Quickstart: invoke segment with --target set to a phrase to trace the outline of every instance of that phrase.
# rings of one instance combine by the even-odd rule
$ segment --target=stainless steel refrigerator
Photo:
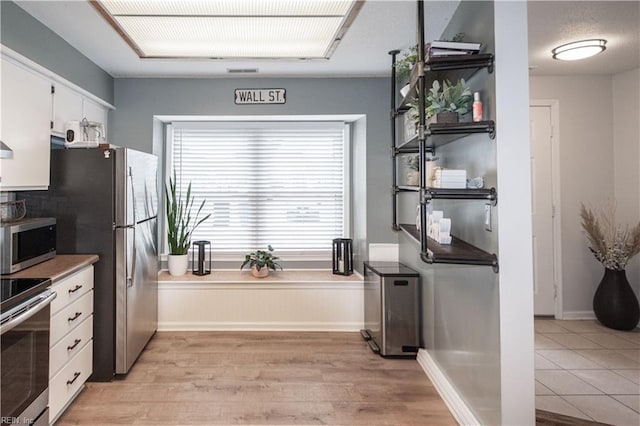
[[[95,265],[94,302],[94,352],[92,381],[110,381],[114,375],[127,373],[157,329],[157,257],[158,161],[156,156],[124,148],[109,149],[53,149],[51,157],[51,183],[48,191],[33,191],[25,193],[28,213],[34,216],[52,216],[57,218],[57,253],[93,253],[101,258]]]

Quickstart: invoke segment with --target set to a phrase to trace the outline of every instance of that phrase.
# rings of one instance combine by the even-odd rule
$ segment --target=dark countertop
[[[87,266],[94,264],[99,260],[99,256],[92,254],[77,254],[73,255],[57,255],[52,259],[38,264],[18,272],[8,275],[2,275],[3,278],[49,278],[54,283],[67,277]]]

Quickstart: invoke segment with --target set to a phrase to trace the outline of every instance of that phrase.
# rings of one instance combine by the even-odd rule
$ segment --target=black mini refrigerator
[[[415,358],[419,347],[420,289],[420,276],[418,272],[400,263],[394,262],[364,262],[364,311],[365,329],[361,330],[362,337],[366,340],[372,350],[384,357]]]

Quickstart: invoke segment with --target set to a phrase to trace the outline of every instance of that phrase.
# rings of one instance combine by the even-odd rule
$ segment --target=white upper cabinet
[[[52,134],[58,133],[62,135],[64,132],[64,126],[66,122],[74,120],[78,121],[82,119],[83,99],[79,93],[61,84],[54,84],[53,97],[53,120]]]
[[[13,158],[0,158],[0,191],[40,189],[46,189],[49,184],[51,99],[51,84],[49,80],[38,74],[20,66],[2,57],[1,70],[1,112],[0,139],[13,150]]]
[[[69,121],[81,121],[84,117],[89,121],[99,122],[103,124],[106,134],[107,124],[108,109],[102,105],[100,105],[86,98],[76,91],[62,84],[54,84],[53,99],[53,122],[52,133],[64,137],[64,131],[65,123]]]
[[[107,119],[108,109],[103,106],[97,104],[87,99],[83,99],[83,111],[82,118],[85,118],[89,121],[98,122],[103,124],[106,134],[107,132]]]

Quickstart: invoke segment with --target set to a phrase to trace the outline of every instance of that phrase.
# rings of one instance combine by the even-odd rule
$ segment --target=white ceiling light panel
[[[148,17],[116,17],[117,21],[147,56],[237,58],[261,58],[278,57],[282,58],[323,57],[327,48],[327,40],[331,40],[340,26],[341,18],[236,18]]]
[[[223,0],[183,1],[179,0],[173,1],[145,1],[127,0],[123,1],[101,0],[100,3],[113,15],[143,15],[219,16],[346,16],[354,1],[320,1],[298,0]]]
[[[92,3],[142,58],[328,58],[362,5],[362,1],[242,0],[208,1],[121,1],[104,0]]]

